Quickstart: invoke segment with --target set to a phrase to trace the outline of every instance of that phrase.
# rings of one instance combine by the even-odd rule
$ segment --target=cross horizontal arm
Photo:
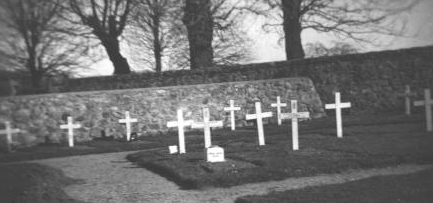
[[[273,103],[272,102],[271,107],[278,107],[278,106],[282,107],[286,107],[288,105],[285,103]]]
[[[309,118],[310,116],[309,112],[298,112],[296,113],[285,113],[281,114],[281,118],[284,119],[300,118]]]
[[[179,126],[179,122],[177,121],[169,121],[171,122],[167,122],[167,127],[177,127]],[[182,122],[183,126],[188,126],[192,125],[193,121],[191,120],[186,120]]]
[[[338,108],[349,108],[351,107],[351,103],[340,103],[338,106]],[[325,107],[325,109],[333,109],[337,108],[336,105],[337,104],[326,104]]]
[[[414,106],[425,106],[426,105],[425,101],[414,101]]]
[[[241,110],[241,107],[224,107],[224,111],[237,111]]]

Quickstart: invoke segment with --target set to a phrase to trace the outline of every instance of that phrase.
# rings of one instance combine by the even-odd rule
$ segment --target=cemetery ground
[[[205,191],[211,188],[221,188],[240,187],[249,183],[253,183],[305,177],[344,173],[348,171],[392,167],[403,165],[433,165],[433,134],[425,132],[425,119],[422,113],[410,116],[391,114],[369,116],[343,116],[344,133],[342,139],[336,137],[334,116],[301,122],[299,134],[299,151],[292,151],[290,123],[284,123],[280,126],[272,125],[265,125],[266,146],[258,146],[257,132],[255,127],[239,128],[233,132],[228,129],[212,130],[212,144],[224,147],[226,162],[220,163],[209,163],[205,162],[203,131],[198,131],[186,133],[186,154],[168,154],[168,146],[177,144],[177,135],[175,131],[162,135],[142,138],[137,141],[129,142],[110,140],[97,140],[86,143],[77,143],[76,148],[66,148],[67,144],[59,145],[44,145],[18,150],[13,153],[0,153],[0,179],[3,186],[7,185],[12,187],[0,187],[0,192],[11,192],[22,199],[31,199],[35,202],[80,202],[71,198],[59,188],[72,184],[80,184],[88,180],[71,180],[55,169],[39,164],[14,162],[19,161],[86,154],[151,149],[150,151],[134,152],[126,152],[129,160],[174,182],[182,189],[194,189],[198,191]],[[310,187],[303,189],[267,193],[260,192],[265,196],[250,196],[238,198],[237,202],[283,202],[287,199],[296,202],[346,202],[362,200],[366,202],[386,202],[400,193],[402,200],[412,197],[414,201],[402,201],[406,202],[427,202],[432,199],[433,173],[431,169],[412,174],[395,176],[382,176],[359,180],[348,175],[343,182],[351,180],[357,181],[334,185]],[[365,196],[370,196],[384,201],[376,201]],[[9,178],[19,173],[18,179]],[[42,187],[46,191],[35,190]],[[351,195],[354,199],[345,199]],[[10,188],[14,191],[5,191]],[[366,191],[360,194],[360,190]]]

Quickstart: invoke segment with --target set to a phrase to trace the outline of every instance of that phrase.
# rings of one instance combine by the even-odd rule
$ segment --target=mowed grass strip
[[[295,203],[312,203],[316,202],[325,203],[346,203],[350,202],[363,203],[394,203],[398,202],[405,203],[429,203],[433,202],[433,171],[432,169],[408,175],[401,175],[381,176],[340,184],[329,185],[309,187],[301,189],[279,192],[272,192],[265,195],[247,196],[238,198],[235,203],[282,203],[286,202]]]
[[[128,155],[128,159],[173,181],[185,189],[197,189],[209,187],[227,187],[241,184],[285,179],[291,177],[301,177],[321,174],[336,173],[352,169],[360,169],[390,166],[408,163],[426,164],[433,163],[433,136],[424,130],[424,122],[414,122],[391,124],[386,120],[383,125],[379,123],[382,119],[376,122],[372,118],[367,121],[373,125],[352,125],[344,128],[344,138],[340,139],[336,137],[333,126],[319,124],[321,120],[306,121],[301,125],[300,136],[300,151],[291,151],[292,144],[289,125],[277,126],[265,126],[266,146],[258,146],[257,135],[255,128],[244,128],[233,132],[226,130],[217,130],[212,132],[212,143],[225,148],[226,163],[207,163],[204,150],[203,137],[201,133],[190,133],[186,135],[186,154],[180,154],[170,155],[167,149],[149,152],[140,152]],[[159,138],[166,142],[166,146],[177,144],[177,134]]]

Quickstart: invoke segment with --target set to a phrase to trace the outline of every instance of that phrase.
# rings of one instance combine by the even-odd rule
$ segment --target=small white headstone
[[[4,130],[0,130],[0,134],[4,134],[6,135],[6,139],[7,151],[9,152],[11,151],[12,135],[14,133],[18,133],[21,131],[18,129],[13,129],[11,126],[10,122],[8,121],[6,121],[5,124],[5,128]]]
[[[428,132],[432,132],[433,131],[432,118],[432,111],[433,101],[431,97],[431,94],[430,89],[425,89],[424,92],[424,101],[416,101],[414,102],[414,106],[425,106],[426,124],[427,130]]]
[[[234,131],[235,129],[235,116],[234,111],[238,111],[242,109],[239,107],[235,107],[234,105],[234,101],[232,100],[230,100],[230,106],[228,107],[224,107],[224,111],[230,111],[231,125],[231,130]]]
[[[183,112],[182,109],[178,109],[177,112],[177,121],[171,121],[167,122],[167,127],[171,128],[172,127],[176,127],[178,128],[179,146],[179,153],[186,153],[185,144],[185,138],[184,131],[184,127],[193,125],[192,124],[192,120],[184,120],[183,116]]]
[[[174,154],[178,152],[178,146],[176,145],[171,145],[173,146],[169,146],[169,152],[170,154]]]
[[[276,107],[277,109],[277,119],[278,125],[281,125],[281,107],[285,107],[288,105],[285,103],[281,103],[280,98],[280,96],[277,96],[277,103],[272,103],[271,105],[272,107]]]
[[[120,118],[119,123],[125,123],[126,127],[126,137],[127,141],[130,141],[131,131],[131,123],[136,122],[137,122],[139,121],[135,118],[131,118],[130,115],[129,111],[126,111],[125,114],[125,119],[121,119]]]
[[[343,137],[342,122],[342,116],[341,109],[344,108],[349,108],[351,107],[351,103],[349,102],[345,103],[341,103],[341,99],[340,94],[341,93],[337,92],[335,94],[335,104],[327,104],[325,105],[325,109],[335,109],[336,111],[336,118],[337,136],[338,138],[342,138]]]
[[[291,103],[291,113],[284,113],[281,115],[282,119],[291,119],[292,121],[292,146],[293,150],[297,150],[299,149],[298,122],[298,118],[309,118],[309,112],[298,112],[297,109],[297,100],[292,100]]]
[[[265,139],[264,134],[262,118],[272,117],[272,112],[263,112],[262,114],[261,108],[261,104],[260,102],[256,102],[255,105],[256,114],[247,114],[246,116],[246,120],[251,120],[256,119],[257,123],[257,127],[259,140],[259,145],[265,145]]]
[[[417,96],[416,95],[416,93],[411,92],[410,86],[408,85],[406,85],[405,88],[405,92],[403,94],[399,94],[400,97],[404,97],[405,99],[405,114],[407,115],[411,115],[411,97]]]
[[[224,162],[225,160],[224,153],[224,149],[218,146],[212,146],[206,149],[207,161],[208,162]]]
[[[73,129],[81,128],[81,125],[79,124],[73,124],[73,118],[69,116],[67,119],[68,123],[64,125],[60,125],[60,128],[63,129],[68,129],[68,143],[69,147],[74,147],[74,138]]]
[[[203,111],[203,122],[193,122],[191,128],[196,129],[200,129],[198,128],[204,129],[205,148],[207,148],[211,146],[211,128],[218,127],[223,127],[223,121],[210,121],[210,113],[208,108],[204,108]]]

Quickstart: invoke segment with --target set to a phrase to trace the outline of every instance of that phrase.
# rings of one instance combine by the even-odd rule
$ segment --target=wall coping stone
[[[0,101],[3,100],[7,100],[13,98],[28,98],[43,97],[63,95],[70,95],[74,96],[79,95],[86,95],[99,93],[103,92],[104,93],[112,93],[129,92],[133,92],[147,90],[145,91],[160,90],[175,89],[179,88],[200,87],[206,87],[216,85],[221,85],[226,84],[231,85],[251,83],[255,84],[256,83],[270,82],[282,80],[289,80],[293,79],[308,80],[312,82],[311,78],[305,77],[288,77],[284,78],[269,79],[259,80],[246,81],[224,82],[217,83],[195,84],[188,85],[170,86],[152,87],[138,88],[122,89],[108,90],[86,91],[68,92],[54,93],[42,94],[22,95],[8,96],[4,97],[0,97]],[[314,86],[314,81],[313,84]]]

